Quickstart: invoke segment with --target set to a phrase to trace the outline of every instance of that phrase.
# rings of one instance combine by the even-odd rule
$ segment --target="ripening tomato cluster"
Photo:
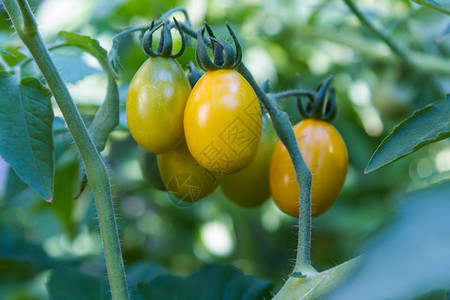
[[[130,84],[127,98],[126,113],[130,132],[137,143],[148,151],[141,154],[140,162],[149,166],[151,172],[146,171],[147,166],[143,167],[144,176],[159,189],[165,189],[182,201],[195,202],[210,194],[220,184],[225,195],[232,201],[243,207],[254,207],[260,205],[272,195],[275,202],[282,211],[294,217],[298,217],[299,190],[292,162],[284,145],[276,140],[276,135],[269,118],[262,114],[257,97],[251,86],[239,73],[232,69],[222,69],[205,72],[192,89],[180,65],[171,57],[151,57],[139,69]],[[343,185],[347,169],[348,159],[345,144],[336,129],[329,123],[321,120],[307,119],[294,126],[299,148],[313,175],[312,190],[312,215],[316,216],[327,210],[336,199]]]
[[[254,159],[258,151],[261,137],[261,110],[255,93],[247,81],[237,72],[231,69],[226,69],[207,72],[200,78],[191,91],[189,83],[180,65],[173,58],[153,57],[147,60],[135,74],[128,91],[126,112],[130,132],[137,143],[148,151],[155,154],[161,177],[166,189],[179,199],[188,202],[194,202],[210,194],[218,185],[221,178],[229,174],[235,173],[247,167]]]

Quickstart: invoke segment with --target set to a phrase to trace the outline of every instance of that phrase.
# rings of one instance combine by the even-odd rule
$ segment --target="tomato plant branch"
[[[293,274],[311,274],[316,272],[311,263],[311,193],[312,175],[308,167],[304,161],[298,148],[296,138],[286,113],[280,110],[277,106],[276,101],[283,98],[301,96],[307,96],[314,97],[315,93],[311,91],[299,89],[273,94],[267,94],[260,88],[247,68],[242,63],[235,69],[247,80],[254,90],[260,101],[270,115],[276,131],[281,140],[286,147],[293,161],[296,175],[300,190],[299,234],[296,264],[294,270]],[[184,23],[180,23],[180,28],[188,35],[196,39],[198,38],[198,32],[194,30],[188,25]],[[202,38],[207,46],[211,46],[209,38],[205,36]],[[117,42],[122,34],[117,34],[115,38]],[[118,53],[113,53],[111,60],[118,60],[114,57]],[[150,24],[142,28],[151,28]],[[130,31],[124,31],[123,33],[132,32]]]
[[[386,35],[376,28],[364,15],[354,3],[353,0],[343,0],[356,17],[366,26],[379,38],[386,43],[387,46],[400,58],[401,58],[411,71],[417,74],[425,80],[429,82],[431,88],[435,94],[440,96],[442,93],[440,88],[437,84],[433,77],[425,71],[420,68],[410,57],[409,53],[399,46],[391,39]]]
[[[275,98],[269,96],[258,86],[250,72],[242,62],[236,69],[249,83],[254,90],[260,101],[264,105],[270,116],[277,134],[282,142],[286,147],[293,162],[297,180],[299,185],[300,193],[299,230],[296,264],[294,268],[294,273],[300,273],[304,275],[310,274],[316,272],[312,266],[311,261],[311,195],[312,175],[301,154],[298,147],[296,138],[287,114],[279,109],[277,106]]]
[[[299,231],[296,263],[293,273],[300,273],[304,274],[316,272],[312,266],[311,261],[311,193],[312,175],[301,154],[297,145],[297,141],[287,114],[279,109],[276,103],[277,97],[279,98],[302,95],[314,95],[314,92],[305,90],[296,90],[275,94],[278,96],[273,96],[264,92],[255,81],[250,72],[242,62],[237,66],[236,70],[247,80],[254,90],[257,96],[268,112],[271,117],[274,127],[280,139],[286,147],[292,159],[300,191]],[[181,24],[182,31],[196,39],[197,37],[197,32],[190,28]]]
[[[182,23],[180,24],[183,31],[191,37],[196,39],[197,37],[197,31],[196,31]],[[208,40],[209,42],[209,38],[205,36],[204,35],[204,40]]]
[[[112,299],[128,299],[128,293],[126,284],[124,268],[112,201],[111,188],[107,170],[102,159],[90,137],[80,114],[46,47],[38,30],[34,16],[26,0],[1,0],[20,38],[27,47],[35,60],[60,108],[85,165],[87,177],[90,183],[95,199],[103,244],[107,270],[111,291]]]
[[[293,97],[303,96],[307,96],[314,97],[315,95],[315,93],[313,91],[300,89],[295,89],[297,90],[291,90],[278,93],[270,94],[270,96],[276,99],[276,101],[286,98]]]
[[[147,25],[137,27],[133,27],[122,31],[118,33],[113,36],[113,43],[118,42],[121,38],[123,36],[137,31],[141,31],[142,32],[147,30],[151,28],[151,24]],[[183,8],[175,8],[168,11],[164,14],[156,21],[154,25],[156,26],[164,20],[174,13],[179,11],[183,13],[188,21],[189,21],[187,13],[185,9]]]
[[[179,12],[183,13],[185,17],[185,21],[188,26],[187,26],[182,23],[186,28],[190,28],[190,22],[189,17],[185,8],[181,7],[177,7],[170,10],[163,14],[159,19],[152,23],[147,25],[137,27],[133,27],[122,31],[114,35],[112,41],[112,46],[110,51],[108,55],[112,63],[113,68],[116,73],[118,73],[118,69],[124,69],[120,63],[118,52],[120,42],[123,37],[131,33],[136,32],[141,32],[141,34],[155,26],[155,27],[165,20],[174,13]]]

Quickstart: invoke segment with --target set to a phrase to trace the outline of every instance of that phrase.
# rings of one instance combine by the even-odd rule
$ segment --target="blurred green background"
[[[363,12],[381,31],[407,51],[413,62],[423,70],[415,72],[369,30],[363,26],[342,1],[274,1],[192,0],[188,1],[92,0],[46,0],[32,2],[46,45],[57,44],[57,32],[63,30],[72,31],[98,39],[105,49],[110,50],[113,35],[126,28],[147,24],[175,6],[185,6],[195,29],[206,20],[219,36],[227,36],[224,22],[228,21],[238,34],[244,50],[244,61],[260,84],[268,78],[275,91],[295,88],[297,72],[303,88],[314,89],[323,79],[332,74],[338,102],[338,114],[334,124],[347,143],[350,163],[345,186],[335,205],[325,214],[313,220],[312,264],[319,270],[324,270],[358,255],[369,240],[384,228],[395,216],[402,194],[450,176],[450,142],[446,140],[432,145],[407,158],[369,174],[363,172],[372,154],[383,138],[398,123],[416,110],[441,97],[450,88],[450,21],[448,16],[408,1],[357,1]],[[187,275],[208,261],[234,265],[248,274],[273,281],[276,292],[292,270],[295,257],[297,220],[280,212],[271,199],[260,208],[248,210],[239,207],[227,200],[219,188],[212,194],[194,205],[181,207],[172,202],[166,193],[153,189],[144,180],[138,165],[136,144],[126,129],[125,104],[128,85],[133,75],[145,59],[136,35],[121,43],[121,61],[126,70],[120,73],[121,125],[111,135],[103,155],[110,171],[116,211],[126,268],[131,278],[144,266],[153,269],[162,267],[176,274]],[[4,162],[0,163],[0,292],[2,299],[47,299],[46,283],[50,269],[61,264],[74,266],[93,276],[103,276],[105,272],[101,242],[92,194],[88,189],[76,200],[72,200],[78,192],[79,157],[62,119],[55,120],[55,153],[56,169],[55,196],[52,205],[48,205],[23,183]],[[53,50],[53,55],[85,120],[89,121],[104,98],[107,80],[95,59],[74,49]],[[0,48],[15,54],[15,58],[5,55],[1,57],[12,66],[29,54],[12,32],[5,11],[0,9]],[[279,105],[289,113],[292,123],[300,121],[295,99],[285,99]],[[185,67],[194,57],[194,50],[190,47],[179,61]],[[39,76],[33,62],[23,69],[23,75]],[[62,115],[55,104],[56,117]],[[440,1],[449,8],[449,1]]]

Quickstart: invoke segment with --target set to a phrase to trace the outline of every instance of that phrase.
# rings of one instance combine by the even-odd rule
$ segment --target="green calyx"
[[[193,88],[197,82],[204,74],[204,72],[201,72],[197,70],[193,62],[191,60],[190,62],[187,66],[189,70],[188,76],[187,77],[190,84],[191,88]]]
[[[199,66],[205,71],[212,71],[220,69],[234,69],[242,62],[242,50],[240,44],[230,26],[226,22],[226,26],[235,44],[235,50],[231,44],[224,40],[216,38],[210,26],[205,21],[205,26],[199,29],[197,35],[197,40],[196,59]],[[213,52],[213,62],[210,58],[207,51],[204,39],[205,30],[207,31],[209,36],[208,41],[209,39]]]
[[[314,96],[306,95],[307,99],[309,100],[306,105],[302,101],[303,97],[298,97],[297,101],[300,114],[306,119],[313,119],[320,120],[328,122],[332,121],[336,115],[337,111],[337,107],[335,97],[335,92],[334,88],[330,87],[330,83],[332,79],[332,76],[330,76],[322,83],[318,87]]]
[[[175,17],[173,19],[173,23],[167,20],[162,21],[160,24],[155,27],[153,20],[151,26],[149,29],[144,35],[142,39],[142,47],[145,53],[150,57],[167,57],[176,58],[182,55],[186,47],[186,39],[184,33]],[[172,36],[170,30],[175,26],[180,33],[181,39],[181,46],[180,50],[176,53],[172,53],[173,45]],[[152,44],[152,40],[153,33],[162,27],[160,41],[158,47],[156,51],[153,50]]]

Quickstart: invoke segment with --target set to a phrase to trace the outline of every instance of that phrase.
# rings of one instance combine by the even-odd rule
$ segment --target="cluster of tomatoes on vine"
[[[167,191],[177,199],[186,202],[196,202],[213,192],[219,184],[227,198],[243,207],[257,207],[271,196],[280,209],[291,216],[299,217],[299,191],[293,164],[285,147],[277,138],[269,116],[262,111],[257,95],[249,83],[235,68],[241,63],[242,51],[236,36],[227,23],[227,27],[235,45],[216,37],[207,23],[197,33],[196,61],[199,67],[204,70],[204,74],[196,70],[194,65],[190,63],[190,73],[187,77],[176,58],[182,55],[186,46],[185,25],[165,19],[157,25],[152,24],[142,38],[142,48],[149,57],[136,73],[129,86],[126,105],[126,115],[130,132],[135,141],[141,146],[140,162],[144,175],[156,188]],[[293,127],[302,156],[313,174],[311,197],[312,215],[316,216],[327,210],[335,201],[343,185],[347,170],[348,159],[345,143],[337,131],[330,123],[336,112],[334,93],[327,80],[308,98],[307,106],[298,98],[299,110],[305,119]],[[181,37],[181,49],[174,54],[170,28],[177,28]],[[156,52],[152,47],[152,36],[159,28],[162,34]],[[212,61],[208,55],[207,47],[212,49],[214,56]]]

